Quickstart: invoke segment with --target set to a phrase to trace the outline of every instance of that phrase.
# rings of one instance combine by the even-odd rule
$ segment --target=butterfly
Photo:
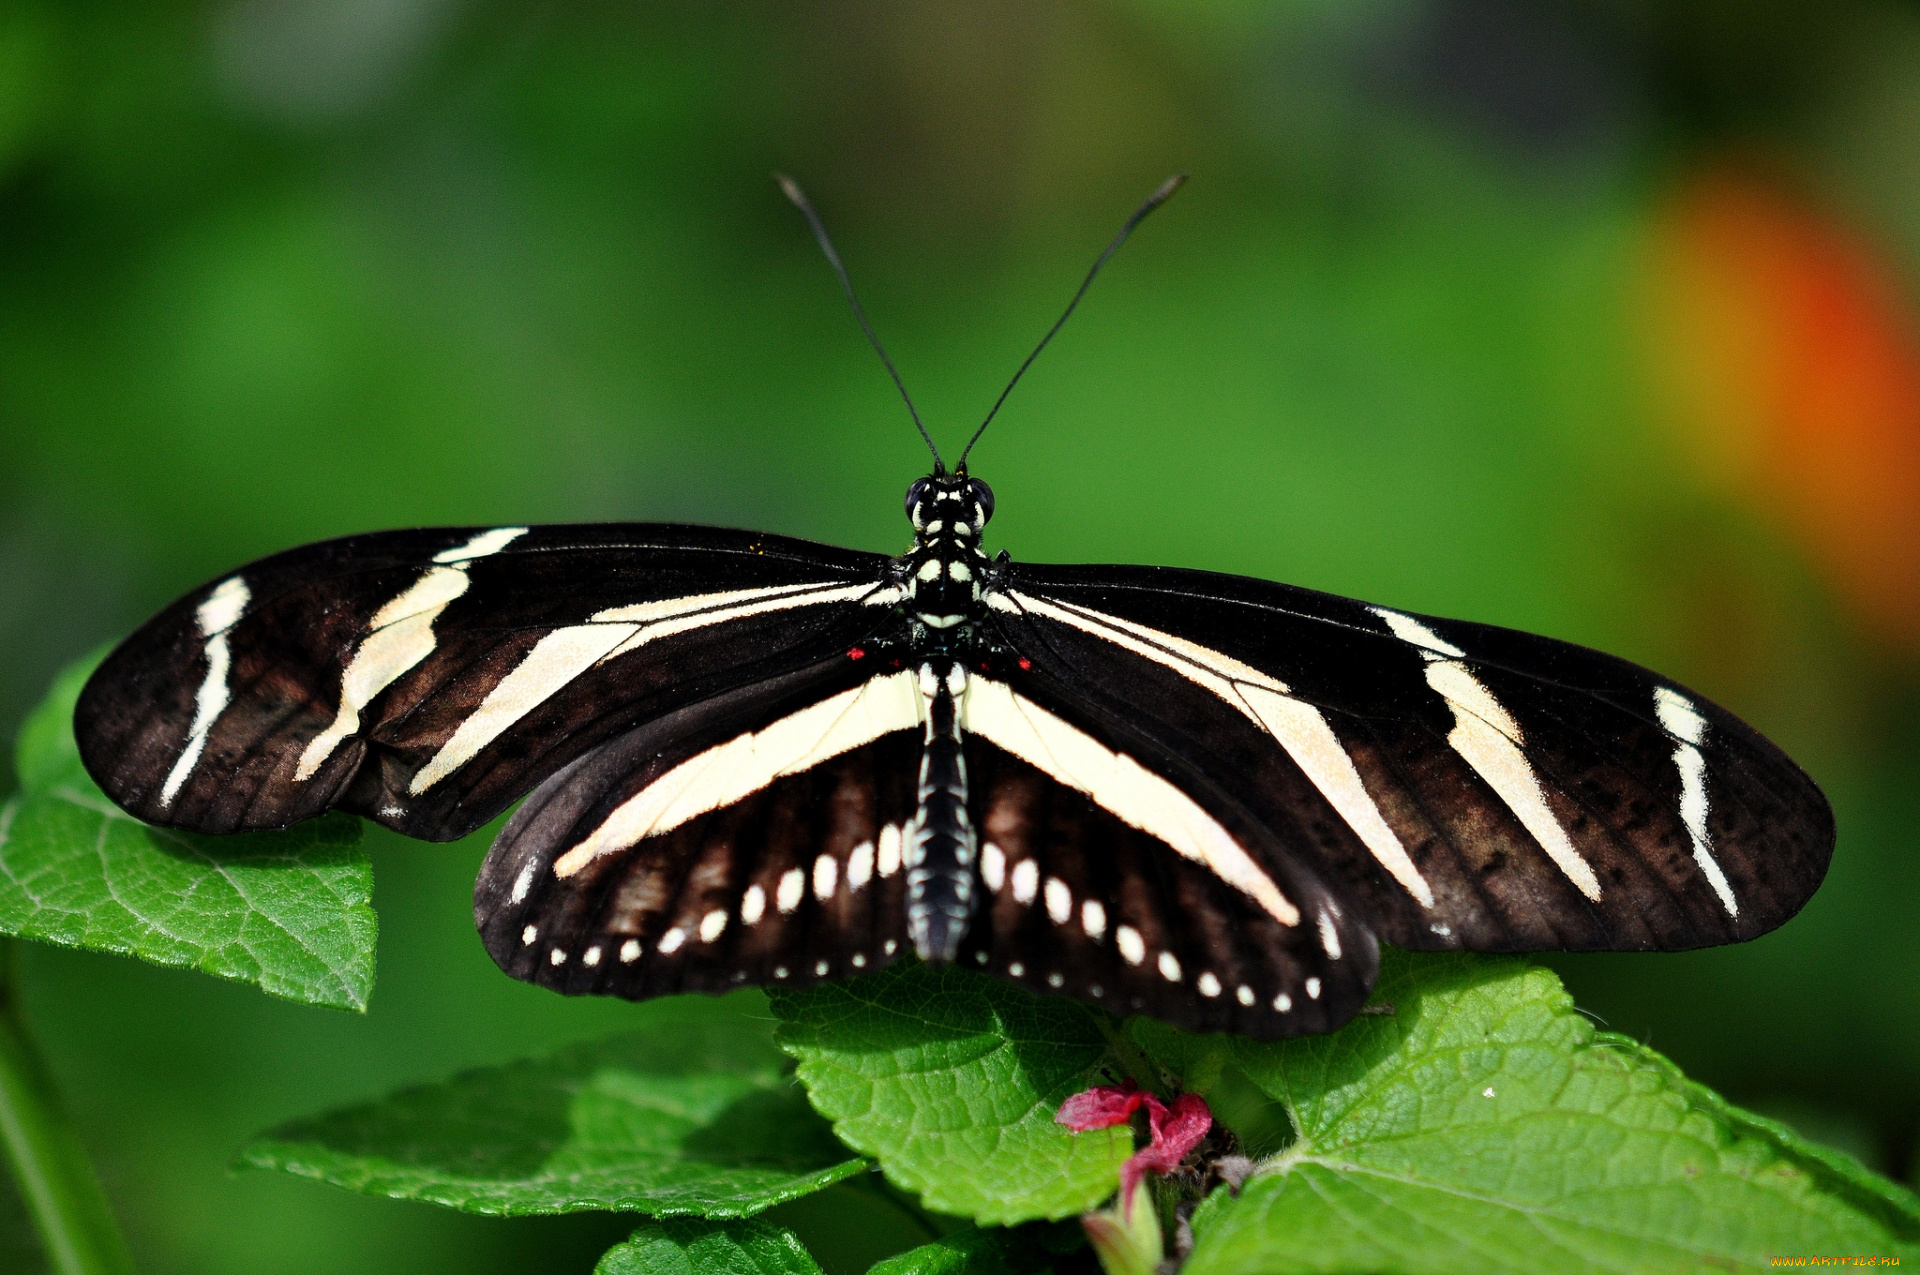
[[[1778,747],[1703,696],[1628,662],[1560,641],[1229,575],[1158,567],[1036,565],[982,547],[995,496],[961,459],[950,471],[914,412],[935,464],[905,492],[913,547],[896,558],[748,531],[660,523],[434,529],[370,533],[298,548],[247,565],[182,598],[118,646],[84,688],[74,725],[85,766],[115,802],[145,821],[213,833],[278,828],[339,808],[428,841],[464,837],[521,800],[479,872],[474,914],[488,951],[507,973],[560,991],[640,997],[848,978],[914,955],[1189,1028],[1270,1038],[1334,1030],[1369,997],[1382,941],[1413,950],[1674,950],[1751,939],[1793,916],[1824,877],[1834,824],[1821,790]],[[996,409],[1134,227],[1179,185],[1176,177],[1136,210],[995,405]],[[814,210],[787,182],[889,373],[900,383]]]

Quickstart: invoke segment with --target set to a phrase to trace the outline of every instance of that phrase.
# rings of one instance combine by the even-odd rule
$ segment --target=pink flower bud
[[[1055,1121],[1078,1133],[1125,1124],[1142,1105],[1148,1110],[1150,1144],[1134,1153],[1122,1166],[1120,1188],[1123,1211],[1130,1213],[1136,1187],[1147,1173],[1164,1174],[1172,1172],[1207,1134],[1213,1124],[1210,1110],[1201,1095],[1190,1093],[1178,1096],[1171,1109],[1130,1080],[1116,1086],[1098,1086],[1069,1097],[1057,1111]]]

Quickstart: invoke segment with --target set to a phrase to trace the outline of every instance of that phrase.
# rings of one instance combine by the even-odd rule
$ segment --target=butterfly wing
[[[685,705],[840,655],[889,615],[883,558],[789,539],[702,527],[606,524],[526,528],[428,529],[366,535],[312,545],[262,560],[187,596],[127,639],[94,673],[76,708],[75,731],[87,769],[114,800],[145,821],[217,832],[280,827],[335,807],[360,813],[409,835],[443,841],[475,829],[547,776],[604,740]]]
[[[905,872],[924,736],[915,670],[883,671],[851,685],[845,660],[698,705],[608,743],[547,781],[512,817],[480,873],[475,916],[491,955],[510,974],[561,990],[640,997],[759,983],[794,987],[883,967],[909,949]],[[984,841],[979,866],[984,891],[959,957],[964,965],[1126,1012],[1146,1012],[1195,1030],[1233,1030],[1264,1037],[1330,1030],[1363,1003],[1378,966],[1373,936],[1341,908],[1337,898],[1228,797],[1097,710],[1081,711],[1035,677],[1019,682],[1029,715],[1050,719],[1048,744],[1064,754],[1077,741],[1108,759],[1138,756],[1185,782],[1179,818],[1207,825],[1252,855],[1246,864],[1279,888],[1285,922],[1221,874],[1224,861],[1197,859],[1136,825],[1155,819],[1119,802],[1134,824],[1100,804],[1117,801],[1082,769],[1034,766],[990,738],[1035,750],[991,718],[992,682],[976,679],[966,712],[990,733],[966,736],[971,816]]]
[[[983,896],[959,959],[1016,981],[1198,1028],[1270,1037],[1331,1029],[1360,1006],[1378,968],[1375,936],[1415,949],[1682,948],[1753,937],[1791,916],[1820,882],[1833,846],[1832,814],[1814,784],[1759,734],[1697,695],[1626,662],[1543,637],[1423,617],[1265,582],[1160,568],[1011,566],[998,574],[960,711]],[[905,870],[926,711],[910,656],[925,639],[895,608],[904,594],[882,557],[741,532],[668,525],[401,531],[329,542],[263,560],[188,596],[122,644],[88,683],[75,717],[82,758],[107,792],[142,819],[212,831],[281,826],[338,806],[427,839],[463,835],[539,784],[494,847],[476,890],[476,915],[490,952],[509,973],[564,990],[646,996],[755,982],[798,985],[882,966],[907,949]]]
[[[1633,664],[1570,644],[1487,626],[1432,619],[1266,582],[1168,568],[1015,566],[989,602],[1006,643],[1073,695],[1133,720],[1164,749],[1210,776],[1297,857],[1321,872],[1380,938],[1404,947],[1484,950],[1680,949],[1752,938],[1791,917],[1819,884],[1833,849],[1832,813],[1816,785],[1774,746],[1720,707]]]
[[[1063,782],[1056,774],[1063,751],[1041,755],[1038,765],[978,736],[968,745],[982,846],[983,897],[959,961],[1041,991],[1071,995],[1122,1014],[1144,1013],[1193,1031],[1228,1031],[1263,1039],[1331,1031],[1364,1004],[1378,970],[1378,945],[1366,927],[1311,870],[1216,787],[1161,756],[1124,730],[1102,731],[1091,713],[1077,716],[1074,725],[1112,743],[1116,754],[1145,759],[1186,781],[1181,788],[1200,808],[1186,813],[1188,823],[1216,820],[1292,912],[1272,908],[1240,876],[1138,826],[1155,820],[1110,794]],[[1021,690],[1043,698],[1045,689],[1029,682]],[[1136,790],[1152,782],[1133,776]]]
[[[904,834],[914,815],[921,744],[921,699],[912,670],[863,670],[841,656],[701,701],[609,741],[550,778],[511,817],[482,867],[475,893],[475,918],[488,951],[508,974],[570,993],[600,993],[639,998],[689,991],[719,991],[746,983],[799,986],[883,967],[908,948],[902,866]]]

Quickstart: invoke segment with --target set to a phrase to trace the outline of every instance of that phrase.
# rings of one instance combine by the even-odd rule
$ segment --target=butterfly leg
[[[921,692],[927,703],[925,738],[918,789],[918,807],[904,858],[907,870],[909,935],[923,961],[953,961],[969,927],[974,903],[974,865],[978,841],[968,813],[968,785],[959,720],[959,699],[966,689],[967,673],[959,661],[942,657],[922,664],[919,672]]]

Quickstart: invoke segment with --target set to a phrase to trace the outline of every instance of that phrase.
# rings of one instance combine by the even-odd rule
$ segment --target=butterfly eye
[[[971,494],[981,510],[983,523],[992,517],[994,510],[994,495],[991,488],[983,481],[976,479],[970,479]]]
[[[929,482],[928,478],[922,478],[913,482],[907,490],[904,502],[904,510],[908,517],[912,518],[915,506],[921,502]]]

